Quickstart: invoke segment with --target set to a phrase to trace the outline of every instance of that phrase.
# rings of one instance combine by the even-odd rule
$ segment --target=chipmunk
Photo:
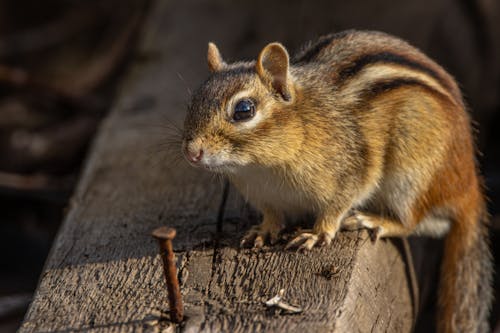
[[[260,247],[267,241],[274,242],[284,227],[285,218],[312,214],[316,219],[312,230],[304,232],[289,242],[287,247],[305,250],[330,243],[340,229],[368,228],[375,237],[405,237],[411,235],[446,236],[440,280],[438,332],[487,332],[488,315],[492,297],[491,283],[492,267],[488,239],[488,219],[481,181],[477,168],[470,120],[457,84],[446,71],[418,50],[402,40],[380,32],[347,31],[320,37],[291,58],[281,43],[270,43],[262,49],[256,61],[225,63],[217,47],[211,42],[208,47],[208,65],[211,75],[193,95],[185,120],[183,138],[183,152],[190,164],[225,175],[251,204],[263,213],[263,221],[244,236],[241,244]]]

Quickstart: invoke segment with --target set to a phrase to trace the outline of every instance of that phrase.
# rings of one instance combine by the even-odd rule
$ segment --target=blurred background
[[[151,1],[84,0],[0,0],[0,332],[13,332],[18,328],[30,301],[55,235],[63,218],[90,145],[100,122],[113,104],[114,96],[127,69],[133,62],[148,61],[148,55],[135,53],[144,23],[148,18]],[[500,236],[500,7],[498,0],[414,0],[290,1],[261,0],[232,2],[228,0],[200,1],[184,3],[173,1],[172,10],[231,10],[236,19],[248,20],[248,30],[234,42],[238,44],[239,54],[228,55],[229,60],[240,56],[255,57],[257,50],[247,46],[279,40],[291,50],[298,49],[303,42],[323,34],[351,28],[381,30],[405,38],[443,65],[459,81],[477,127],[478,157],[486,182],[492,219],[492,242],[497,268],[499,272],[500,246],[496,245]],[[491,320],[494,327],[498,325],[500,307],[496,302]],[[208,22],[220,26],[221,34],[230,28],[230,22]],[[207,22],[185,22],[192,29],[202,29]],[[186,52],[201,49],[186,42]],[[205,54],[200,54],[200,61],[204,61]],[[224,45],[220,45],[224,55]]]

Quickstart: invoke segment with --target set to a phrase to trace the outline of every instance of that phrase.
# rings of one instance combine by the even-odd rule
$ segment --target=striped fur
[[[225,63],[214,44],[209,46],[208,63],[213,73],[194,94],[186,117],[184,148],[186,154],[203,153],[196,165],[225,174],[249,201],[263,213],[263,223],[248,232],[242,243],[257,246],[275,240],[284,226],[285,218],[313,214],[316,219],[313,229],[294,238],[287,246],[305,249],[329,243],[340,229],[369,228],[380,237],[404,237],[412,234],[440,236],[447,233],[439,299],[438,328],[440,332],[487,332],[487,317],[491,299],[491,260],[487,243],[486,214],[480,179],[475,163],[470,121],[459,90],[453,78],[438,65],[418,50],[400,39],[378,32],[347,31],[322,37],[308,45],[289,61],[287,50],[276,42],[263,49],[256,62]],[[256,116],[247,122],[234,122],[231,118],[235,103],[244,97],[255,101]]]

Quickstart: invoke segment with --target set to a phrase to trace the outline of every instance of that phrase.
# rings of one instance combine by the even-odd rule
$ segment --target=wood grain
[[[205,58],[206,42],[216,36],[227,53],[241,56],[240,40],[250,40],[243,50],[256,49],[263,43],[248,38],[248,22],[255,13],[242,11],[241,6],[220,0],[214,1],[157,2],[152,8],[144,31],[137,61],[128,74],[110,114],[101,126],[65,219],[46,264],[36,294],[19,332],[157,332],[174,330],[165,315],[168,307],[160,260],[151,231],[162,224],[176,227],[178,237],[174,240],[187,319],[179,328],[186,332],[242,332],[261,331],[284,332],[325,331],[348,332],[407,332],[411,330],[413,319],[413,301],[404,255],[392,241],[371,242],[365,232],[342,232],[331,246],[306,253],[284,252],[282,244],[257,251],[238,248],[238,242],[243,232],[259,219],[231,187],[224,199],[225,183],[178,160],[179,151],[168,149],[165,126],[170,121],[179,125],[182,121],[190,83],[194,85],[207,75]],[[267,309],[262,303],[284,288],[285,300],[304,309],[301,314],[290,315]],[[213,23],[223,20],[225,25]]]

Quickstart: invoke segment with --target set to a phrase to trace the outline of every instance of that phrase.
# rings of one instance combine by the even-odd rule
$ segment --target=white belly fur
[[[246,200],[256,208],[261,210],[267,207],[284,213],[288,216],[293,217],[301,216],[310,213],[314,213],[314,208],[313,201],[307,197],[306,193],[284,181],[284,177],[277,172],[271,170],[248,166],[238,170],[237,173],[230,175],[230,179]]]

